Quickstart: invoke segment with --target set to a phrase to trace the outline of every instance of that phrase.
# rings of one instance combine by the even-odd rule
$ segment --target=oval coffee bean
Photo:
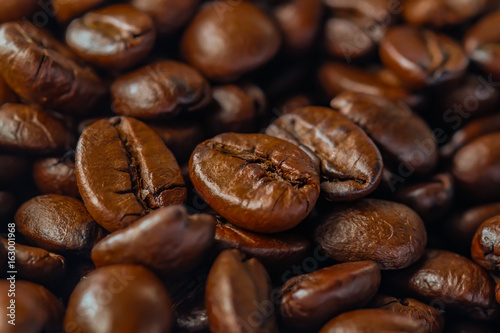
[[[378,295],[370,302],[370,306],[376,308],[400,313],[408,315],[411,317],[421,325],[421,330],[417,332],[428,333],[441,333],[443,330],[445,322],[444,313],[437,309],[412,298],[398,299],[393,297],[382,295]]]
[[[487,0],[414,0],[412,1],[408,1],[403,4],[403,9],[402,13],[405,20],[412,25],[421,26],[431,26],[437,28],[441,28],[444,26],[461,24],[471,19],[483,11],[487,8]]]
[[[81,136],[76,151],[76,173],[78,186],[83,200],[90,213],[101,226],[112,232],[125,227],[153,210],[164,206],[183,203],[187,195],[187,191],[178,165],[174,157],[158,136],[151,129],[141,122],[132,118],[124,117],[117,117],[107,120],[101,120],[88,127]]]
[[[371,261],[344,263],[321,269],[312,273],[298,276],[287,281],[281,288],[282,296],[280,307],[283,320],[291,327],[314,328],[322,325],[330,319],[343,312],[364,306],[377,292],[381,279],[380,269],[376,263]]]
[[[43,110],[20,104],[4,104],[0,109],[0,140],[0,150],[39,154],[55,153],[64,150],[72,143],[73,139],[71,135],[62,122]]]
[[[70,333],[139,332],[160,333],[167,333],[171,331],[173,320],[170,296],[160,280],[150,271],[140,266],[128,265],[115,265],[97,269],[85,277],[75,288],[70,298],[64,323],[65,332]]]
[[[401,167],[405,167],[411,171],[420,174],[428,173],[434,169],[438,161],[437,143],[432,131],[422,118],[421,118],[402,102],[395,102],[386,98],[352,92],[344,92],[331,101],[331,107],[361,127],[372,139],[379,148],[385,158],[384,162],[388,167],[399,170]]]
[[[244,74],[261,66],[273,58],[279,49],[281,37],[277,26],[268,15],[251,3],[242,2],[235,5],[227,0],[223,0],[217,3],[213,2],[203,7],[191,22],[184,34],[181,44],[181,51],[184,58],[189,63],[200,70],[207,77],[214,80],[234,80]],[[222,14],[220,10],[221,6],[228,8]],[[206,38],[208,30],[211,37]]]
[[[336,261],[343,262],[370,260],[377,262],[382,269],[401,269],[414,263],[423,255],[427,241],[427,236],[424,224],[419,216],[408,207],[394,202],[372,199],[363,199],[353,203],[336,205],[328,214],[320,219],[322,222],[317,229],[315,235],[316,241],[327,254]]]
[[[383,163],[381,155],[376,146],[364,132],[345,117],[330,109],[321,107],[307,107],[282,116],[267,128],[266,134],[280,138],[295,144],[319,161],[321,173],[321,190],[329,201],[352,201],[368,195],[376,189],[381,180]]]
[[[135,65],[145,58],[153,48],[156,37],[153,20],[146,14],[130,5],[118,4],[89,12],[80,18],[73,20],[66,30],[66,42],[73,52],[90,63],[108,70],[119,70],[129,68]]]
[[[211,101],[211,90],[208,82],[197,70],[185,64],[174,61],[160,61],[124,75],[115,80],[111,87],[112,107],[116,114],[146,119],[173,117],[182,112],[196,111],[205,106]]]
[[[471,251],[471,256],[474,261],[484,268],[488,270],[497,272],[500,271],[500,214],[485,221],[481,224],[476,232],[472,242]]]
[[[116,264],[136,264],[144,266],[164,277],[170,278],[182,275],[196,266],[208,251],[213,243],[215,231],[215,218],[209,214],[189,215],[183,206],[171,206],[158,209],[127,227],[113,233],[96,244],[92,251],[92,258],[97,267]]]
[[[320,333],[356,333],[387,332],[395,333],[399,332],[404,333],[420,333],[421,328],[418,322],[409,316],[408,315],[386,310],[374,309],[364,309],[344,313],[328,322],[320,331]]]
[[[397,26],[389,29],[380,45],[380,57],[384,65],[396,73],[399,77],[410,85],[415,89],[421,89],[430,86],[434,86],[455,81],[463,76],[468,65],[468,60],[460,46],[452,39],[446,35],[434,32],[430,30],[423,30],[408,26]]]
[[[61,332],[62,323],[64,316],[64,308],[60,301],[52,293],[42,286],[26,281],[15,281],[15,296],[8,296],[12,292],[11,282],[7,280],[0,280],[0,315],[4,318],[0,322],[0,331],[3,333],[20,333]],[[12,312],[8,308],[11,304],[11,300],[15,300],[13,317],[9,316]]]
[[[17,20],[24,18],[29,17],[37,10],[39,2],[36,0],[2,0],[0,7],[0,23]]]
[[[59,253],[72,253],[88,255],[93,247],[104,235],[104,231],[94,220],[81,201],[70,197],[50,194],[36,197],[24,203],[18,210],[15,216],[15,220],[18,231],[31,243],[48,251]]]
[[[79,16],[89,10],[107,1],[108,0],[70,0],[72,1],[64,0],[51,0],[55,15],[56,19],[61,23],[66,23],[74,18]]]
[[[22,99],[34,104],[63,113],[78,114],[91,110],[93,106],[99,102],[106,91],[104,85],[91,68],[84,65],[69,50],[46,31],[36,27],[32,23],[19,21],[3,24],[0,28],[0,72],[8,84]]]
[[[50,157],[37,160],[33,166],[33,177],[35,184],[42,194],[57,194],[64,195],[76,198],[80,198],[76,179],[76,175],[74,159],[74,152],[71,151],[68,155],[65,155],[61,158]]]
[[[190,177],[197,191],[212,208],[229,221],[241,227],[255,232],[272,233],[288,230],[294,227],[308,216],[317,201],[319,194],[319,176],[314,163],[305,152],[295,145],[280,139],[261,134],[239,134],[230,133],[217,136],[197,146],[190,160]]]
[[[245,260],[243,254],[236,250],[227,250],[220,254],[213,265],[207,280],[205,299],[210,329],[214,333],[237,332],[278,332],[274,313],[273,304],[269,299],[271,291],[270,279],[265,269],[260,262],[255,259]],[[254,319],[256,314],[260,315],[258,320]],[[267,310],[262,314],[262,306]]]

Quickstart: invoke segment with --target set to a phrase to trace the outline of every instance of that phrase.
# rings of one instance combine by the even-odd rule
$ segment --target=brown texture
[[[471,257],[477,264],[490,271],[500,272],[500,214],[484,221],[479,227],[476,232],[471,245]]]
[[[102,4],[108,0],[51,0],[54,8],[54,12],[58,21],[62,23],[66,23],[74,18],[79,16],[89,10]]]
[[[64,195],[76,198],[80,198],[76,178],[75,164],[70,157],[63,156],[62,158],[51,157],[39,159],[33,164],[33,177],[35,184],[42,194],[57,194]]]
[[[39,0],[2,0],[0,6],[0,23],[4,23],[9,21],[18,20],[23,18],[28,17],[34,13],[38,7]]]
[[[471,19],[486,9],[487,7],[488,0],[412,0],[403,2],[403,9],[402,13],[405,20],[412,25],[421,26],[429,26],[437,28],[441,28],[448,25],[456,25],[461,24]]]

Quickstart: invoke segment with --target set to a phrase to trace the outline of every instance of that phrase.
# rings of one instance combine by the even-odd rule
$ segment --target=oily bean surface
[[[474,261],[487,270],[498,272],[500,267],[500,214],[485,221],[481,224],[476,232],[472,242],[471,251],[471,256]]]
[[[419,26],[429,26],[437,28],[441,28],[444,26],[461,24],[471,19],[486,9],[488,1],[486,0],[413,0],[413,1],[404,2],[402,14],[406,22],[412,25]]]
[[[66,23],[79,16],[89,10],[102,4],[106,2],[107,0],[51,0],[53,6],[56,19],[61,23]]]

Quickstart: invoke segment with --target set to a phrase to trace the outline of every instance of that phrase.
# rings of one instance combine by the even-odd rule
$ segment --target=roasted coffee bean
[[[474,318],[486,319],[494,313],[495,305],[494,283],[485,270],[468,259],[452,252],[440,250],[427,250],[422,259],[416,264],[404,270],[396,272],[390,281],[392,287],[396,286],[404,292],[418,299],[444,305],[447,311],[452,310],[468,315]]]
[[[363,261],[361,262],[344,263],[321,269],[312,273],[295,277],[287,281],[281,288],[282,296],[280,307],[283,320],[291,327],[311,328],[319,327],[332,318],[340,313],[364,306],[376,293],[381,281],[380,269],[374,261]]]
[[[156,36],[153,20],[145,13],[129,5],[118,4],[89,12],[80,18],[74,20],[68,27],[66,31],[66,42],[72,51],[90,63],[109,70],[120,70],[132,67],[145,58],[153,48]]]
[[[74,253],[78,254],[89,255],[92,248],[104,235],[104,231],[93,219],[81,201],[70,197],[59,195],[49,194],[36,197],[24,203],[18,210],[15,216],[15,220],[18,231],[31,243],[48,251],[59,253]]]
[[[8,256],[9,260],[15,257],[15,266],[17,273],[17,278],[29,281],[50,287],[55,287],[60,283],[65,273],[65,260],[62,256],[52,253],[40,248],[27,246],[16,243],[14,245],[4,238],[0,238],[0,247],[3,247],[7,251],[11,252]],[[5,271],[2,271],[2,275],[4,275]]]
[[[171,331],[173,319],[170,296],[160,280],[150,271],[140,266],[128,265],[115,265],[98,269],[91,273],[77,285],[70,298],[64,323],[65,333],[138,332],[167,333]]]
[[[457,151],[453,159],[452,171],[457,183],[459,189],[470,199],[478,201],[489,201],[500,200],[500,164],[500,131],[493,133],[484,135],[474,140]]]
[[[62,23],[66,23],[74,18],[79,16],[89,10],[105,2],[107,0],[70,0],[72,1],[64,0],[51,0],[55,15],[58,21]]]
[[[229,133],[220,135],[199,145],[194,152],[190,161],[190,177],[197,191],[212,208],[229,221],[241,227],[255,232],[272,233],[288,230],[294,227],[308,216],[317,201],[320,191],[319,176],[314,163],[307,154],[295,145],[280,139],[261,134],[239,134]]]
[[[172,0],[131,0],[130,4],[150,15],[153,19],[157,30],[160,35],[168,35],[178,30],[188,23],[189,19],[193,16],[200,3],[200,0],[186,0],[182,1]]]
[[[395,191],[393,199],[396,201],[406,205],[415,211],[422,219],[426,224],[435,222],[441,219],[450,209],[453,202],[454,194],[454,184],[453,177],[449,174],[438,174],[427,181],[405,187]]]
[[[0,314],[3,318],[0,322],[0,331],[3,333],[17,333],[21,332],[26,333],[55,332],[60,332],[64,315],[64,308],[60,301],[49,291],[40,285],[25,281],[15,281],[14,296],[8,296],[13,294],[12,289],[11,282],[7,280],[0,280],[0,304],[1,309]],[[12,313],[8,307],[14,304],[14,309]],[[11,303],[13,299],[16,303]]]
[[[315,237],[316,241],[329,256],[336,261],[343,262],[370,260],[376,261],[382,269],[399,269],[409,266],[417,261],[423,255],[427,241],[427,236],[424,224],[421,219],[413,210],[401,204],[387,201],[372,199],[363,199],[352,203],[335,205],[326,216],[320,218],[321,223],[316,230]]]
[[[228,250],[221,253],[216,260],[208,276],[205,299],[210,329],[214,333],[237,332],[278,332],[274,315],[273,304],[270,300],[271,287],[269,276],[260,262],[255,259],[245,260],[243,254],[236,250]],[[263,305],[266,310],[262,313]],[[255,318],[256,314],[260,317]]]
[[[402,102],[395,102],[385,98],[352,92],[344,92],[331,101],[332,108],[352,121],[363,129],[373,140],[380,150],[385,159],[385,165],[391,169],[398,171],[403,170],[411,173],[424,174],[433,170],[438,162],[438,153],[436,140],[428,125],[416,114]]]
[[[215,234],[215,242],[216,246],[219,250],[232,249],[237,249],[249,257],[254,257],[270,270],[276,270],[290,267],[293,264],[298,262],[305,257],[310,247],[310,243],[308,239],[293,231],[282,233],[269,235],[256,233],[242,229],[228,222],[219,216]]]
[[[174,61],[163,61],[154,63],[118,78],[111,86],[111,93],[113,101],[113,110],[116,114],[146,119],[151,119],[173,117],[182,112],[188,112],[198,110],[208,104],[211,99],[211,89],[205,78],[195,69],[185,64]]]
[[[46,31],[36,27],[31,22],[7,22],[0,27],[0,73],[8,84],[22,99],[45,108],[55,110],[63,113],[76,114],[85,112],[93,108],[101,99],[105,92],[104,85],[91,68],[84,65],[64,45],[59,42]]]
[[[61,158],[52,157],[39,159],[33,164],[33,178],[36,185],[42,194],[57,194],[64,195],[76,198],[80,198],[76,178],[74,158],[74,152],[69,152],[69,154],[65,155]]]
[[[0,106],[6,103],[14,103],[18,101],[18,99],[16,95],[7,84],[4,79],[0,76]]]
[[[81,136],[76,151],[76,173],[78,186],[83,200],[90,213],[100,225],[112,232],[125,227],[153,210],[164,206],[183,203],[187,195],[187,191],[178,165],[174,157],[158,136],[151,129],[141,122],[129,117],[116,117],[108,120],[101,120],[88,127]]]
[[[445,322],[444,313],[440,311],[440,310],[414,299],[410,298],[399,299],[394,297],[382,295],[377,295],[369,304],[370,307],[396,312],[409,315],[420,324],[421,328],[418,332],[421,333],[442,333]]]
[[[486,9],[487,7],[488,0],[412,0],[403,3],[403,9],[402,13],[405,20],[412,25],[421,26],[429,26],[437,28],[440,28],[444,26],[461,24],[471,19]]]
[[[0,5],[0,23],[9,22],[7,21],[19,20],[27,17],[33,14],[37,10],[39,1],[35,0],[3,0]]]
[[[461,48],[456,42],[446,35],[407,26],[397,26],[389,29],[380,45],[380,56],[383,63],[394,72],[403,80],[416,89],[439,85],[455,81],[461,78],[464,74],[468,64],[468,60]]]
[[[280,46],[281,37],[277,26],[268,15],[251,3],[245,2],[234,4],[228,0],[208,3],[192,20],[184,34],[181,44],[182,55],[186,61],[198,69],[209,78],[215,80],[233,80],[261,66],[274,57]],[[208,30],[211,38],[206,38]],[[221,6],[227,9],[220,11]]]
[[[496,11],[491,13],[483,18],[467,32],[464,38],[464,48],[469,58],[489,75],[493,75],[496,80],[500,79],[500,70],[499,61],[500,57],[497,50],[500,43],[500,33],[496,28],[498,21],[500,18],[500,11]]]
[[[321,329],[320,333],[359,333],[382,332],[386,332],[417,333],[421,332],[421,325],[411,317],[405,314],[399,313],[393,311],[376,309],[364,309],[348,312],[347,312],[333,319],[329,322]]]
[[[28,169],[29,164],[27,158],[18,155],[14,155],[2,154],[0,157],[0,184],[11,183],[21,180],[21,179]],[[1,116],[1,110],[0,113]]]
[[[129,226],[110,235],[94,246],[92,253],[92,258],[97,267],[116,264],[136,264],[144,266],[164,277],[171,278],[181,276],[196,266],[208,251],[213,243],[215,231],[215,218],[207,214],[193,215],[189,216],[186,209],[181,206],[172,206],[159,209],[137,221]]]
[[[500,303],[500,281],[496,286],[495,290],[496,298],[497,302]]]
[[[476,232],[472,242],[471,251],[471,256],[474,261],[484,268],[491,271],[499,272],[500,264],[500,214],[485,221],[481,224]]]
[[[0,150],[20,152],[36,154],[44,154],[60,152],[65,149],[72,143],[73,139],[71,135],[62,122],[48,113],[40,109],[20,104],[4,104],[0,109],[0,146]]]
[[[383,164],[381,155],[376,146],[364,132],[345,117],[330,109],[319,107],[307,107],[281,117],[268,127],[266,134],[286,140],[300,147],[316,161],[321,172],[321,190],[328,200],[335,201],[349,201],[358,199],[367,195],[374,191],[380,182]]]
[[[299,94],[299,95],[292,96],[287,98],[282,102],[278,108],[279,114],[283,115],[286,114],[292,113],[305,107],[309,106],[313,104],[311,100],[308,96]]]

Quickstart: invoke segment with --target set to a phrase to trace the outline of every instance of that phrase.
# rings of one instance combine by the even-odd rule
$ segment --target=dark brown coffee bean
[[[185,64],[174,61],[163,61],[154,63],[118,78],[111,87],[111,93],[113,101],[113,111],[118,114],[146,119],[151,119],[173,117],[182,112],[188,112],[198,110],[208,104],[211,99],[211,89],[205,78],[195,69]]]
[[[182,55],[186,61],[196,67],[205,75],[211,79],[218,80],[233,80],[261,66],[273,58],[279,49],[281,36],[276,24],[261,10],[253,4],[246,2],[234,3],[228,0],[224,0],[216,2],[208,3],[193,19],[184,34],[181,44]],[[211,38],[206,38],[208,30]]]
[[[254,257],[270,270],[277,270],[283,268],[287,268],[305,257],[310,247],[310,243],[307,238],[300,235],[296,232],[289,232],[269,235],[256,233],[242,229],[226,221],[219,216],[215,234],[215,244],[219,250],[232,249],[237,249],[249,257]]]
[[[394,297],[382,295],[377,295],[370,303],[370,307],[387,310],[409,315],[416,321],[420,323],[421,329],[417,332],[426,333],[439,333],[443,331],[445,322],[444,313],[433,307],[411,298],[398,299]]]
[[[76,151],[76,173],[79,190],[88,210],[98,223],[111,232],[125,227],[153,210],[164,206],[183,203],[187,195],[187,190],[178,165],[174,157],[158,136],[151,129],[141,122],[129,117],[117,117],[107,120],[101,120],[88,127],[81,136]]]
[[[57,194],[64,195],[76,198],[80,198],[76,179],[75,164],[70,155],[66,156],[66,155],[61,158],[52,157],[39,159],[33,164],[33,178],[38,189],[44,194]],[[71,152],[70,154],[74,156]]]
[[[197,191],[212,208],[229,221],[241,227],[256,232],[273,233],[291,229],[307,217],[316,203],[320,189],[318,172],[314,163],[307,154],[295,145],[280,139],[261,134],[239,134],[230,133],[220,135],[199,145],[194,152],[190,161],[190,177]]]
[[[20,333],[61,332],[62,323],[64,315],[64,308],[60,301],[49,291],[42,286],[26,281],[15,281],[15,287],[11,286],[11,282],[7,280],[0,280],[0,302],[1,306],[0,315],[4,318],[0,322],[0,331],[3,333]],[[13,312],[9,307],[13,299],[15,301]],[[15,289],[13,296],[11,289]]]
[[[0,157],[0,184],[10,183],[14,183],[22,178],[28,169],[28,161],[26,157],[16,155],[12,155],[2,154]]]
[[[380,269],[374,261],[363,261],[361,262],[344,263],[321,269],[312,273],[295,277],[286,282],[281,289],[283,295],[280,306],[282,317],[287,324],[291,327],[311,328],[320,327],[327,321],[340,313],[364,306],[377,292],[381,279]]]
[[[215,218],[209,214],[189,215],[183,206],[171,206],[158,209],[127,227],[112,234],[96,244],[92,252],[92,258],[97,267],[116,264],[136,264],[144,266],[164,277],[171,278],[181,276],[196,266],[212,246],[215,232]]]
[[[333,319],[329,322],[321,329],[320,333],[356,333],[387,332],[395,333],[399,332],[403,333],[420,333],[421,327],[418,322],[408,315],[392,311],[377,309],[364,309],[348,312],[347,312]]]
[[[466,194],[469,199],[481,201],[489,201],[500,200],[500,164],[500,131],[493,133],[484,135],[474,140],[459,150],[455,155],[453,160],[452,171],[458,186],[461,191]]]
[[[439,85],[460,79],[464,74],[468,64],[468,60],[460,46],[448,36],[443,34],[439,34],[429,30],[423,30],[407,26],[397,26],[389,29],[380,45],[380,56],[383,63],[394,72],[403,80],[416,89]]]
[[[331,101],[331,107],[346,117],[362,128],[377,145],[385,159],[384,164],[391,169],[399,171],[403,168],[417,174],[423,174],[431,172],[435,167],[438,161],[438,153],[436,139],[429,127],[423,120],[402,102],[395,102],[385,98],[352,92],[344,92]]]
[[[59,253],[73,253],[89,255],[92,248],[104,235],[104,231],[93,219],[86,209],[82,202],[73,198],[65,196],[51,194],[36,197],[24,203],[18,210],[15,216],[15,220],[18,231],[31,243],[48,251]]]
[[[171,331],[173,319],[170,296],[160,280],[150,271],[140,266],[128,265],[115,265],[98,269],[91,273],[77,285],[70,298],[64,324],[65,332],[70,333],[138,332],[167,333]]]
[[[3,0],[0,5],[0,23],[17,20],[24,18],[29,17],[37,10],[39,1],[35,0]]]
[[[485,221],[481,224],[476,232],[472,242],[471,251],[471,256],[474,261],[484,268],[491,271],[499,272],[500,264],[500,214]]]
[[[71,135],[62,122],[43,110],[20,104],[4,104],[0,109],[0,140],[0,150],[39,154],[56,153],[68,148],[73,140]]]
[[[495,303],[494,284],[492,280],[484,270],[470,260],[457,254],[441,250],[427,250],[422,259],[416,264],[404,270],[396,272],[390,281],[391,285],[396,287],[418,299],[443,305],[446,309],[457,311],[475,318],[488,318],[494,311]]]
[[[153,20],[146,14],[130,5],[118,4],[90,12],[72,22],[67,28],[65,40],[72,51],[90,63],[108,70],[120,70],[132,67],[145,58],[153,48],[156,36]]]
[[[90,67],[83,65],[64,45],[59,42],[46,31],[38,28],[28,22],[18,22],[4,23],[0,28],[0,72],[9,86],[24,100],[48,109],[52,109],[63,113],[78,114],[92,109],[105,93],[105,88],[103,84]]]
[[[178,30],[184,26],[195,13],[201,1],[199,0],[186,0],[182,1],[172,0],[131,0],[130,4],[135,7],[150,15],[153,19],[157,30],[160,35],[168,35]]]
[[[65,274],[65,260],[62,256],[52,253],[40,248],[27,246],[16,243],[11,243],[6,239],[0,237],[0,247],[3,247],[8,253],[7,257],[9,261],[13,261],[17,272],[17,278],[29,281],[50,287],[56,287],[61,281]],[[5,271],[2,271],[2,275],[4,275]]]
[[[286,140],[295,144],[301,148],[318,162],[321,173],[321,190],[328,200],[337,201],[349,201],[358,199],[367,195],[374,191],[380,182],[383,164],[381,155],[376,146],[364,132],[345,117],[330,109],[319,107],[307,107],[281,117],[268,127],[266,134]]]
[[[243,254],[236,250],[228,250],[221,253],[216,260],[208,276],[205,299],[210,329],[214,333],[237,332],[278,332],[274,312],[273,304],[270,300],[271,286],[269,277],[265,269],[260,262],[255,259],[245,260]]]
[[[6,103],[14,103],[18,101],[17,95],[15,94],[7,84],[4,79],[0,76],[0,106]]]
[[[438,174],[428,181],[408,186],[395,191],[393,199],[396,201],[406,205],[415,211],[422,219],[426,224],[435,222],[441,219],[450,209],[453,202],[454,194],[454,184],[453,177],[449,174]]]
[[[403,3],[403,9],[402,13],[405,20],[412,25],[421,26],[429,26],[437,28],[441,28],[448,25],[455,25],[463,23],[474,17],[486,9],[488,0],[412,0]]]
[[[305,107],[309,106],[313,104],[310,98],[310,97],[300,94],[299,95],[295,95],[290,97],[288,97],[282,102],[278,108],[279,114],[283,115],[286,114],[292,113]]]
[[[353,203],[336,205],[327,215],[321,218],[322,223],[317,229],[315,235],[316,241],[328,255],[336,261],[345,262],[369,260],[376,261],[382,269],[401,269],[414,263],[423,255],[427,241],[427,236],[424,224],[421,219],[413,210],[401,204],[387,201],[372,199],[363,199]]]
[[[79,16],[89,10],[105,2],[107,0],[70,0],[72,1],[64,0],[51,0],[55,15],[57,20],[62,23],[66,23],[75,18]]]

